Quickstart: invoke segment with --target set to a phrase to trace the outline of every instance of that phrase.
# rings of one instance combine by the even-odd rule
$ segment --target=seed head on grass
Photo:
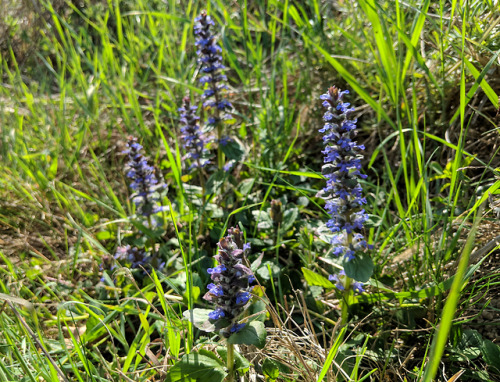
[[[216,309],[209,314],[209,319],[215,326],[216,330],[220,330],[220,334],[227,338],[232,334],[241,330],[246,325],[243,323],[239,323],[238,318],[244,310],[251,297],[250,290],[250,285],[255,279],[251,270],[242,263],[245,255],[250,249],[249,245],[243,243],[243,236],[241,231],[237,228],[232,228],[228,230],[228,235],[220,240],[218,244],[219,249],[218,253],[215,257],[218,263],[217,267],[207,269],[213,282],[208,285],[208,291],[203,298],[215,304]]]
[[[154,168],[148,164],[148,160],[142,153],[143,148],[134,137],[129,137],[127,148],[123,153],[128,155],[129,160],[126,165],[127,175],[132,181],[130,188],[135,191],[131,196],[131,199],[137,207],[139,213],[144,217],[148,217],[165,209],[158,204],[161,194],[167,190],[167,185],[157,179]]]

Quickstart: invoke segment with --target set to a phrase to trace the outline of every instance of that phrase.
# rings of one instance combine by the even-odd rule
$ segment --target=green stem
[[[276,266],[279,267],[279,249],[280,239],[281,241],[280,233],[281,223],[278,223],[276,227],[276,233],[275,231],[276,236],[275,243],[275,258]],[[280,303],[284,306],[282,287],[281,281],[281,277],[278,277],[278,287]],[[279,315],[279,304],[277,303],[276,307]],[[278,300],[276,297],[276,302],[278,302]]]
[[[219,91],[216,84],[217,83],[214,71],[211,74],[212,81],[211,82],[211,88],[214,93],[215,103],[215,109],[213,112],[216,121],[217,137],[217,158],[218,166],[219,170],[222,170],[224,165],[224,154],[221,148],[220,143],[223,133],[223,127],[221,124],[220,112],[218,107],[220,98],[219,97]]]
[[[220,142],[222,138],[222,128],[220,125],[220,120],[217,126],[218,146],[217,150],[218,166],[219,170],[222,170],[224,166],[224,154],[221,148],[221,146]]]
[[[155,268],[156,268],[157,262],[156,264],[157,258],[157,253],[155,250],[155,240],[154,238],[150,238],[148,241],[149,244],[151,249],[152,259],[152,263]],[[147,218],[148,224],[148,228],[151,230],[153,230],[152,219],[150,214]]]
[[[227,346],[227,365],[228,373],[227,382],[233,382],[234,380],[234,345],[228,343]]]
[[[345,288],[343,292],[341,306],[341,326],[345,326],[347,324],[348,320],[349,304],[350,300],[351,288],[352,279],[347,277],[346,276],[346,281],[344,287]]]
[[[198,229],[198,235],[202,235],[203,234],[204,224],[204,216],[203,218],[206,199],[205,190],[205,178],[206,180],[205,174],[202,168],[201,167],[200,161],[198,159],[199,177],[200,184],[202,188],[202,201],[200,213],[200,218],[199,216],[200,221]]]
[[[351,296],[351,289],[352,279],[346,276],[344,287],[344,290],[342,294],[341,311],[341,326],[345,326],[348,322],[348,318],[349,308]],[[352,242],[353,235],[351,233],[347,235],[347,247],[349,248]]]

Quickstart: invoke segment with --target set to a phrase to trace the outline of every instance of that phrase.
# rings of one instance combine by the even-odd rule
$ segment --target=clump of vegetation
[[[470,4],[361,0],[354,2],[256,1],[240,4],[224,1],[65,1],[21,2],[1,17],[0,27],[5,33],[0,43],[0,265],[0,381],[363,381],[500,380],[498,209],[498,148],[499,101],[498,6],[486,0]]]

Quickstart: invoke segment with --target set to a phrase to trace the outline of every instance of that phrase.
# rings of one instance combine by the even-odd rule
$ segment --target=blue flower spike
[[[129,160],[126,165],[127,177],[132,180],[130,187],[134,192],[130,197],[136,206],[139,213],[144,217],[148,218],[152,215],[164,210],[164,207],[158,204],[162,193],[167,192],[167,185],[157,180],[154,167],[150,166],[147,159],[142,153],[143,147],[137,142],[137,138],[129,137],[127,145],[127,149],[122,152],[128,155]]]
[[[198,60],[200,64],[200,72],[203,74],[199,80],[204,89],[202,96],[203,102],[203,107],[209,111],[207,121],[207,128],[210,130],[216,130],[216,141],[218,145],[217,161],[219,170],[230,171],[233,166],[230,162],[224,166],[224,157],[222,149],[231,139],[224,134],[224,125],[231,122],[233,118],[231,113],[232,105],[226,98],[225,94],[228,88],[226,83],[227,78],[223,71],[227,68],[223,64],[222,54],[221,56],[222,48],[216,43],[216,38],[211,29],[215,25],[211,17],[204,10],[195,20],[194,33],[196,37],[196,41]]]
[[[208,285],[208,292],[204,295],[204,299],[215,304],[215,310],[209,313],[209,320],[220,330],[220,334],[226,338],[242,329],[246,324],[238,322],[239,318],[251,300],[250,285],[255,279],[251,270],[243,263],[245,255],[250,251],[250,244],[243,244],[243,233],[237,228],[232,228],[228,230],[228,235],[220,240],[218,244],[219,250],[215,258],[219,264],[215,267],[207,270],[210,275],[213,282]]]
[[[154,266],[154,261],[152,256],[147,252],[143,249],[140,249],[136,247],[132,247],[129,245],[124,246],[118,246],[115,253],[114,258],[123,265],[127,265],[131,269],[142,269],[145,271],[149,271],[153,266],[156,271],[164,271],[165,263],[163,262]]]
[[[364,238],[362,232],[368,217],[363,207],[367,202],[362,193],[362,188],[359,181],[367,176],[361,173],[361,161],[365,147],[356,141],[357,129],[357,121],[353,116],[354,109],[342,99],[349,93],[333,86],[324,94],[319,96],[326,111],[323,117],[325,123],[323,128],[319,130],[323,135],[325,148],[322,152],[324,156],[324,164],[322,168],[322,173],[326,179],[326,185],[319,194],[326,200],[325,208],[331,217],[326,224],[333,234],[331,241],[333,254],[338,257],[342,257],[345,269],[353,260],[362,258],[356,256],[370,247]],[[363,284],[357,280],[348,278],[343,269],[339,274],[328,277],[344,295],[342,307],[342,324],[346,324],[348,316],[349,294],[353,291],[357,293],[364,292]]]
[[[209,164],[210,164],[209,152],[207,148],[209,140],[202,131],[199,125],[199,116],[196,114],[198,106],[192,105],[189,97],[184,97],[182,107],[177,110],[180,112],[180,120],[182,124],[181,129],[181,137],[182,145],[186,153],[182,160],[189,159],[191,163],[189,169],[190,170],[197,168],[203,168]]]
[[[203,74],[199,81],[205,88],[202,96],[204,100],[204,107],[212,109],[214,112],[212,118],[207,122],[215,126],[223,119],[225,120],[233,118],[230,113],[232,106],[228,100],[224,98],[223,91],[227,90],[226,82],[228,78],[222,73],[226,68],[222,63],[222,49],[216,42],[216,38],[211,29],[215,24],[210,16],[204,11],[195,20],[194,33],[196,37],[196,41],[198,61],[201,65],[201,71]],[[219,139],[223,138],[220,135]]]
[[[323,151],[325,164],[322,168],[322,172],[326,179],[326,187],[322,189],[321,196],[327,200],[325,208],[331,217],[326,225],[334,235],[332,239],[333,253],[338,256],[344,256],[345,260],[349,261],[355,258],[355,253],[368,247],[361,232],[368,217],[363,208],[367,201],[362,195],[362,189],[359,183],[359,179],[363,179],[367,176],[360,173],[362,156],[360,153],[366,148],[356,142],[356,119],[352,117],[354,109],[349,104],[341,101],[348,91],[341,91],[334,86],[328,89],[327,93],[323,94],[320,98],[327,109],[324,115],[325,125],[319,131],[324,134],[323,139],[326,146]]]

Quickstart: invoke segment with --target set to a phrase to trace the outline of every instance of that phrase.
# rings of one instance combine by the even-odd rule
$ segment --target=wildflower
[[[223,166],[223,170],[226,172],[228,172],[232,170],[236,163],[236,161],[234,160],[230,160]]]
[[[250,246],[242,243],[243,236],[240,230],[236,228],[232,228],[228,230],[228,235],[220,240],[218,244],[219,250],[215,258],[220,265],[207,270],[214,282],[208,285],[208,292],[205,294],[204,299],[213,303],[216,305],[216,309],[209,313],[209,319],[216,327],[224,337],[228,337],[233,333],[240,331],[246,325],[243,323],[238,323],[238,318],[241,314],[251,298],[250,289],[249,284],[255,280],[251,270],[243,264],[244,255],[250,250]]]
[[[335,87],[331,87],[326,94],[321,95],[320,99],[323,100],[323,105],[327,110],[324,115],[325,125],[320,131],[324,134],[323,139],[326,145],[323,151],[325,164],[322,169],[322,173],[327,178],[326,187],[321,191],[327,202],[325,208],[329,213],[331,218],[326,225],[334,234],[332,241],[334,255],[343,256],[348,261],[354,259],[356,251],[369,247],[360,232],[368,217],[363,208],[367,201],[362,195],[362,189],[359,183],[359,178],[367,178],[361,172],[360,152],[365,149],[363,145],[358,145],[355,140],[356,134],[356,119],[352,119],[353,108],[349,108],[350,104],[342,101],[343,96],[349,91],[341,91]]]
[[[223,146],[225,146],[229,143],[233,141],[229,136],[224,136],[219,139],[219,144]]]
[[[209,164],[210,160],[208,157],[208,150],[206,146],[209,140],[204,135],[198,123],[200,117],[196,114],[197,106],[191,105],[189,96],[183,99],[183,106],[177,110],[182,113],[180,121],[184,124],[181,128],[181,139],[183,142],[183,146],[187,153],[183,159],[189,159],[191,162],[189,169],[198,168],[202,168]]]
[[[234,333],[239,331],[246,325],[242,323],[238,324],[235,324],[231,326],[230,331],[232,333]]]
[[[198,60],[201,65],[201,71],[204,75],[199,79],[200,83],[206,87],[202,96],[204,100],[204,107],[212,109],[212,115],[208,120],[209,125],[214,126],[220,126],[221,120],[233,119],[230,113],[232,106],[230,102],[224,98],[223,91],[227,89],[225,82],[227,78],[223,73],[225,67],[222,63],[222,57],[221,55],[222,49],[216,42],[215,36],[211,30],[211,26],[215,25],[211,17],[207,15],[206,11],[203,11],[199,17],[195,18],[194,32],[196,36],[196,45],[198,48],[197,53],[199,58]],[[218,136],[219,140],[223,139],[219,131]]]
[[[162,211],[164,207],[158,205],[161,193],[167,191],[167,185],[157,180],[155,173],[154,168],[148,164],[148,160],[142,155],[142,145],[137,143],[137,139],[133,137],[129,137],[127,148],[123,153],[128,154],[129,160],[126,165],[127,175],[133,181],[130,185],[131,189],[135,191],[131,198],[137,207],[141,215],[148,217],[158,212]]]
[[[144,249],[140,249],[136,247],[132,247],[129,245],[117,247],[116,252],[114,258],[125,265],[125,264],[132,269],[142,269],[149,270],[153,265],[153,257],[148,254]],[[156,270],[162,271],[166,263],[162,262],[155,267]]]
[[[344,291],[346,286],[347,280],[346,275],[344,270],[341,270],[338,274],[330,275],[329,275],[328,279],[333,282],[335,282],[335,287],[341,291]],[[354,291],[355,292],[360,293],[365,291],[363,287],[363,283],[359,282],[353,282],[349,284],[351,285],[350,286]]]

